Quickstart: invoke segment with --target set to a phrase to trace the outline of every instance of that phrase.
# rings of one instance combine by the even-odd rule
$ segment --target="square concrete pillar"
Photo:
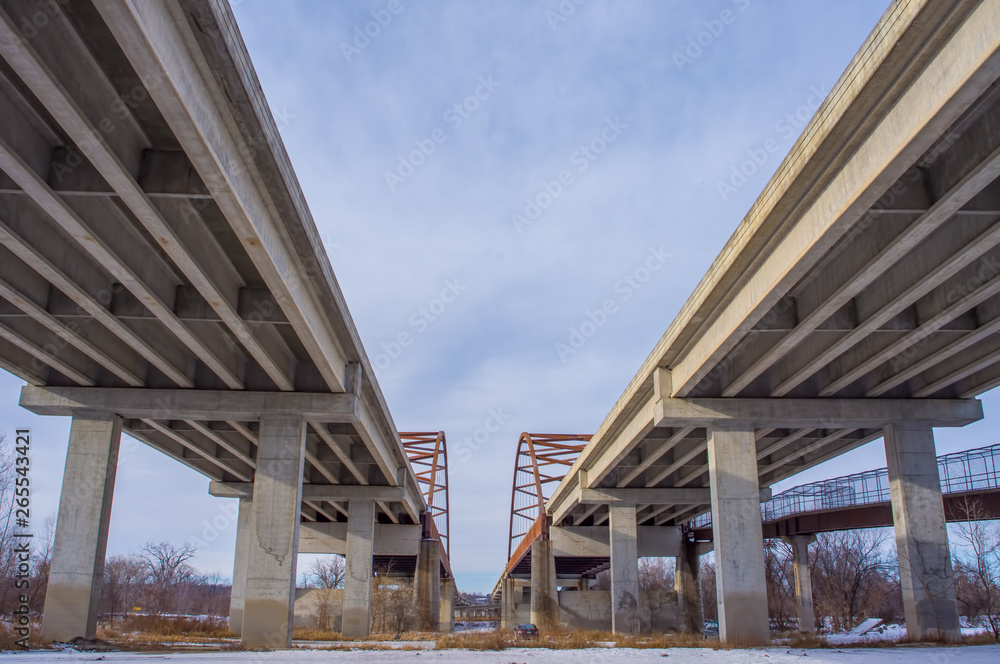
[[[233,579],[231,590],[231,597],[229,619],[229,629],[238,635],[242,635],[242,630],[250,546],[253,501],[251,497],[239,499],[239,508],[237,520],[237,531],[235,549]]]
[[[753,427],[747,424],[727,423],[713,425],[708,441],[709,473],[716,566],[720,639],[726,643],[764,644],[770,641],[757,462]]]
[[[305,420],[292,416],[264,415],[261,419],[253,489],[251,529],[241,638],[244,647],[287,648],[291,646],[296,573],[306,430]]]
[[[808,555],[808,545],[816,540],[815,535],[797,535],[781,538],[792,547],[794,576],[799,631],[808,634],[814,634],[816,630],[816,621],[811,583],[811,571]]]
[[[531,549],[531,590],[530,610],[531,622],[541,629],[553,629],[559,625],[560,617],[558,601],[558,590],[554,559],[551,540],[538,540],[533,543]]]
[[[680,544],[679,554],[675,560],[675,590],[678,602],[678,615],[681,629],[689,633],[698,634],[704,634],[704,619],[699,575],[700,571],[700,557],[698,551],[698,544],[686,536],[682,536]]]
[[[456,591],[456,584],[455,579],[446,577],[441,579],[441,596],[439,618],[439,631],[446,633],[450,633],[454,631],[454,602]]]
[[[922,425],[890,425],[884,429],[884,437],[901,584],[908,637],[914,640],[931,640],[936,639],[959,640],[961,636],[953,573],[932,428]]]
[[[43,642],[67,641],[77,636],[95,638],[119,449],[122,424],[122,418],[113,415],[88,414],[73,416],[56,527],[47,593],[45,598],[41,637]]]
[[[440,561],[441,546],[439,541],[434,539],[423,539],[419,544],[414,581],[414,601],[418,630],[436,632],[439,628],[441,605],[441,573]]]
[[[506,631],[514,628],[517,620],[517,601],[520,593],[520,589],[516,584],[514,579],[507,577],[502,580],[501,591],[501,630]]]
[[[375,503],[369,500],[349,501],[348,512],[348,521],[345,587],[342,614],[342,636],[349,638],[363,638],[368,636],[370,632],[371,590],[372,582],[372,560],[374,535]]]
[[[632,506],[609,505],[609,529],[612,632],[620,634],[630,634],[637,633],[641,630],[638,572],[636,507]]]

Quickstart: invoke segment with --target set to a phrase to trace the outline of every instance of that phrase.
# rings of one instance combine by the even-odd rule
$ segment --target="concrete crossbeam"
[[[725,421],[746,423],[755,427],[806,428],[880,428],[896,422],[916,422],[939,427],[959,427],[983,419],[982,403],[976,399],[950,400],[923,399],[917,400],[859,399],[755,399],[721,398],[693,399],[671,398],[657,402],[657,426],[709,426]]]
[[[339,502],[350,500],[400,501],[405,497],[403,486],[352,485],[333,484],[329,485],[315,484],[307,484],[302,487],[302,500],[317,501],[334,501]],[[208,489],[211,496],[226,498],[238,498],[252,495],[253,489],[253,483],[245,482],[231,482],[211,481]]]
[[[359,400],[356,394],[342,394],[158,389],[41,387],[29,385],[21,389],[20,405],[35,414],[68,416],[80,411],[94,411],[111,412],[130,419],[158,419],[212,421],[255,421],[266,415],[292,415],[318,422],[341,423],[358,421]]]
[[[640,632],[640,604],[638,567],[636,508],[631,505],[609,505],[611,607],[612,631],[618,634],[633,634]]]
[[[937,460],[932,429],[928,426],[912,425],[893,425],[885,429],[884,437],[901,583],[908,636],[915,641],[943,639],[956,641],[961,639],[959,619]]]
[[[95,638],[96,629],[122,425],[122,418],[112,415],[93,415],[86,417],[74,417],[71,428],[42,623],[41,642],[66,641],[78,636]]]
[[[340,522],[326,522],[322,523],[300,523],[299,553],[348,555],[348,542],[349,523]],[[383,524],[375,523],[374,531],[373,555],[386,556],[412,556],[418,554],[422,535],[422,526],[418,524]]]
[[[710,503],[710,490],[706,488],[666,488],[606,489],[580,489],[577,503],[582,504],[613,504],[625,506],[650,505],[704,505]],[[764,502],[771,498],[771,492],[769,488],[760,489],[760,501]]]
[[[553,555],[560,557],[610,557],[610,528],[602,526],[550,526],[550,533]],[[639,526],[637,530],[637,549],[639,557],[659,557],[677,555],[681,540],[680,526]]]
[[[763,537],[758,495],[759,491],[753,428],[719,422],[711,429],[708,446],[710,482],[712,493],[712,523],[715,549],[720,637],[722,641],[732,643],[769,643],[768,609],[763,550],[761,544]]]
[[[347,638],[363,638],[369,635],[370,623],[372,563],[375,511],[375,502],[371,500],[356,500],[349,503],[345,584],[342,614],[342,635]]]
[[[293,609],[295,596],[297,545],[306,431],[305,422],[301,418],[269,415],[261,418],[257,470],[255,476],[244,613],[241,640],[245,647],[287,648],[291,646]]]

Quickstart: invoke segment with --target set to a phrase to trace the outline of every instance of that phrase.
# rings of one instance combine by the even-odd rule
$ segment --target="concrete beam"
[[[74,417],[71,428],[48,585],[45,601],[42,626],[42,642],[67,641],[78,636],[95,638],[120,440],[122,421],[120,417],[106,416]]]
[[[21,389],[20,405],[35,414],[68,416],[80,411],[101,411],[115,413],[129,419],[220,421],[228,420],[245,421],[257,421],[264,415],[292,415],[319,422],[355,423],[358,419],[359,399],[355,394],[342,394],[233,391],[108,388],[77,388],[43,387],[28,385]]]
[[[351,500],[401,501],[404,496],[403,488],[399,486],[353,485],[333,484],[329,485],[315,484],[307,484],[302,487],[302,499],[310,501],[322,501],[341,502]],[[252,495],[253,489],[253,483],[245,482],[230,482],[210,481],[209,492],[211,496],[226,498],[238,498]]]
[[[326,522],[322,523],[300,523],[299,552],[313,554],[335,554],[347,556],[348,551],[348,538],[349,524],[345,522]],[[422,527],[418,524],[381,524],[375,523],[374,531],[373,555],[388,556],[410,556],[417,555],[422,537]]]
[[[693,399],[671,398],[657,402],[657,426],[707,426],[726,421],[747,423],[754,427],[807,428],[879,428],[895,422],[919,422],[929,426],[946,427],[964,426],[983,418],[982,402],[974,399],[962,400],[913,399],[909,400],[857,399],[756,399],[722,398]]]
[[[561,557],[610,557],[609,528],[602,526],[550,526],[550,533],[553,555]],[[639,557],[661,557],[676,556],[680,545],[681,535],[680,526],[638,526],[637,531],[637,548]]]
[[[579,491],[578,504],[593,504],[642,505],[706,505],[711,502],[710,489],[706,488],[668,488],[602,489],[583,489]],[[760,501],[764,502],[771,499],[771,492],[769,488],[760,489]]]

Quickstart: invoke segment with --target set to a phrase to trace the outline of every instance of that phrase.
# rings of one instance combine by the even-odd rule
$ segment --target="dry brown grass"
[[[15,632],[13,627],[5,623],[0,623],[0,651],[19,651],[23,649],[15,642],[22,637]],[[30,628],[29,645],[33,648],[38,648],[42,645],[38,639],[41,631],[40,623],[31,623]]]
[[[513,632],[493,630],[491,631],[455,633],[441,636],[436,643],[436,649],[500,650],[514,648],[578,649],[614,646],[620,648],[633,648],[640,649],[682,647],[707,647],[718,646],[718,641],[707,641],[700,635],[679,634],[661,635],[621,635],[593,630],[569,630],[543,631],[536,640],[515,640]]]

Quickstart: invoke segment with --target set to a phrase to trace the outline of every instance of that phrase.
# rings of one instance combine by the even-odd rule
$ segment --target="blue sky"
[[[831,88],[886,7],[871,0],[727,0],[675,2],[479,2],[235,0],[236,16],[309,204],[397,425],[402,429],[446,430],[451,452],[452,556],[460,590],[490,590],[504,562],[514,452],[520,431],[589,433],[596,429],[755,199],[821,99]],[[108,550],[132,551],[149,539],[203,539],[195,564],[204,571],[231,574],[234,526],[226,523],[227,501],[208,497],[206,479],[137,443],[123,442]],[[25,424],[32,426],[37,447],[35,513],[40,519],[56,510],[69,420],[33,417],[16,406],[20,381],[4,373],[0,378],[0,421],[7,432]],[[884,466],[879,441],[773,488]],[[988,420],[961,430],[938,430],[939,454],[995,443]],[[739,187],[730,182],[731,169],[770,139],[780,147]],[[590,313],[603,322],[579,349],[569,342]],[[496,413],[504,424],[477,445],[471,438]],[[217,535],[204,525],[217,517],[224,526]],[[988,416],[998,399],[984,396]],[[410,345],[394,347],[401,333]]]

